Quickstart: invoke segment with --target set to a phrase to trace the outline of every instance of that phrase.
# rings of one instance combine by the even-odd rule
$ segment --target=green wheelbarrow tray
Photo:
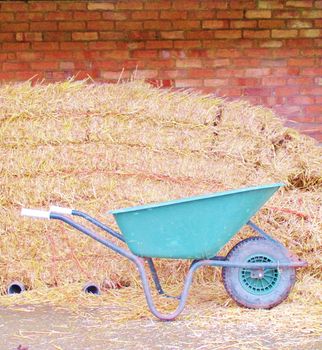
[[[169,258],[174,259],[206,259],[215,256],[223,247],[249,220],[284,183],[273,184],[229,191],[165,202],[110,211],[113,215],[122,233],[129,248],[133,254],[142,257]]]

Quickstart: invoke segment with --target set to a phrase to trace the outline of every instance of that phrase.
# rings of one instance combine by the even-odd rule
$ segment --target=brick
[[[199,20],[211,19],[215,18],[215,11],[213,10],[194,10],[192,11],[188,11],[188,19],[201,19]]]
[[[243,52],[246,57],[255,58],[271,57],[271,50],[270,50],[266,48],[252,48],[248,50]]]
[[[74,52],[70,51],[66,51],[60,50],[58,51],[48,51],[44,53],[44,60],[48,61],[52,61],[63,60],[69,59],[69,60],[74,58]]]
[[[68,10],[72,10],[85,11],[87,8],[87,4],[84,2],[75,2],[71,1],[61,2],[62,1],[58,2],[58,6],[59,10],[64,10],[62,11]]]
[[[87,21],[94,20],[100,20],[102,17],[102,12],[98,11],[75,11],[73,14],[73,18],[78,21],[87,20]],[[66,19],[70,21],[70,17]]]
[[[6,22],[13,21],[14,19],[14,13],[12,13],[0,12],[0,23],[2,22]],[[23,21],[26,19],[22,19]]]
[[[122,1],[117,1],[116,4],[116,9],[125,9],[134,10],[143,9],[143,2],[139,0],[124,0]]]
[[[297,87],[286,86],[282,87],[276,87],[275,90],[275,95],[278,96],[289,96],[298,95],[299,93],[299,88]]]
[[[153,1],[155,0],[149,0],[149,1],[144,3],[144,8],[147,9],[159,10],[164,9],[170,9],[171,7],[171,0],[159,0]]]
[[[187,19],[187,11],[182,11],[176,10],[178,11],[161,11],[160,16],[161,19],[173,19],[171,20],[180,19]]]
[[[215,38],[220,39],[240,39],[242,36],[242,31],[240,30],[219,30],[215,31]]]
[[[275,18],[285,18],[283,19],[292,18],[299,18],[300,16],[300,12],[298,11],[289,11],[277,10],[273,12],[274,19]]]
[[[201,79],[176,79],[174,85],[175,83],[175,87],[180,88],[200,87],[201,87],[203,82]]]
[[[315,4],[315,8],[322,9],[322,1],[320,0],[317,1],[316,0],[314,6]]]
[[[36,2],[31,2],[29,5],[28,11],[38,11],[42,12],[55,11],[57,10],[57,3],[56,3],[52,1],[46,1],[42,2],[38,1]]]
[[[22,43],[24,42],[16,43],[4,42],[2,45],[2,51],[24,51],[29,49],[30,48],[30,44],[28,43]]]
[[[20,2],[2,2],[1,7],[1,11],[4,12],[23,12],[28,11],[28,6],[26,3]]]
[[[266,67],[285,67],[287,63],[288,62],[284,59],[263,59],[261,62],[261,66]]]
[[[250,69],[245,69],[245,77],[261,77],[266,76],[270,74],[270,68],[248,68]]]
[[[202,0],[200,3],[201,8],[210,9],[227,9],[228,7],[228,1],[226,0]]]
[[[199,0],[177,0],[173,2],[173,8],[176,9],[183,9],[194,10],[199,8]]]
[[[299,34],[301,37],[312,38],[320,38],[322,34],[322,30],[320,29],[301,29]]]
[[[288,65],[291,66],[295,66],[304,67],[313,66],[315,63],[315,59],[313,58],[290,58],[288,61]]]
[[[283,42],[282,41],[274,40],[271,40],[267,41],[261,41],[259,44],[260,47],[263,48],[279,48],[283,46]]]
[[[72,39],[76,41],[89,41],[98,40],[98,33],[96,32],[73,32],[72,35]]]
[[[315,103],[315,99],[313,97],[305,96],[293,96],[288,98],[287,100],[289,104],[302,105],[312,104]]]
[[[246,38],[255,38],[259,39],[268,38],[270,37],[270,31],[268,30],[244,30],[243,33],[243,37]]]
[[[158,50],[134,50],[133,52],[132,50],[131,56],[134,58],[157,58],[158,56]]]
[[[236,58],[238,59],[234,59],[234,65],[237,67],[258,67],[260,64],[260,60],[255,58]]]
[[[11,42],[15,40],[15,36],[14,33],[1,33],[0,31],[0,42]]]
[[[58,42],[35,42],[31,44],[33,45],[32,46],[33,50],[40,51],[46,51],[57,50],[59,49],[59,45]]]
[[[304,10],[306,11],[302,11],[302,17],[305,18],[314,18],[321,19],[322,17],[322,10]]]
[[[299,49],[297,48],[279,48],[271,50],[271,56],[275,58],[280,58],[297,57],[299,54]]]
[[[188,69],[188,78],[210,78],[214,77],[214,71],[213,69],[205,68],[191,68],[193,69]]]
[[[195,31],[191,31],[185,32],[185,34],[186,38],[190,40],[191,39],[193,40],[198,39],[202,40],[203,39],[214,39],[215,31],[211,30],[193,30]]]
[[[158,11],[150,10],[143,10],[141,11],[133,11],[131,14],[132,19],[135,20],[145,20],[154,19],[158,19],[159,14]]]
[[[304,1],[298,0],[294,0],[296,1],[286,1],[286,6],[289,7],[305,8],[309,8],[313,6],[313,0],[302,0]]]
[[[42,33],[38,32],[24,32],[22,33],[17,33],[16,36],[16,40],[19,41],[42,41],[43,39]]]
[[[314,27],[317,28],[322,28],[322,19],[317,19],[319,20],[315,20],[314,23]]]
[[[1,26],[1,31],[4,32],[19,32],[28,31],[29,29],[29,23],[3,23]]]
[[[173,20],[172,22],[174,31],[175,30],[188,30],[197,29],[201,28],[201,23],[200,21],[188,20]]]
[[[273,20],[259,20],[258,23],[258,27],[261,28],[273,28],[275,29],[280,28],[284,28],[285,26],[285,21],[283,20],[277,20],[271,19]]]
[[[184,31],[164,31],[160,33],[161,38],[164,39],[184,39]]]
[[[56,31],[58,30],[58,26],[57,22],[51,21],[44,21],[42,22],[31,22],[30,25],[30,31]]]
[[[322,87],[305,87],[301,89],[301,94],[317,96],[321,96],[322,94]]]
[[[128,59],[130,56],[130,52],[127,50],[111,50],[107,51],[102,51],[101,57],[104,59],[112,59],[119,60]]]
[[[155,20],[151,21],[144,21],[144,29],[161,30],[171,30],[172,28],[172,22],[167,20]]]
[[[322,47],[320,50],[319,48],[307,49],[306,50],[305,48],[301,50],[301,52],[304,57],[308,57],[315,56],[319,58],[320,57],[322,57]]]
[[[90,31],[105,31],[114,29],[114,24],[112,21],[108,21],[104,20],[106,21],[88,21],[87,24],[87,29]]]
[[[256,7],[256,1],[254,0],[232,0],[228,2],[231,9],[255,9]]]
[[[124,31],[131,30],[139,30],[143,29],[143,25],[142,21],[117,21],[119,22],[115,22],[115,26],[116,30],[126,30]]]
[[[120,72],[121,71],[113,72],[109,71],[107,72],[102,72],[101,75],[104,79],[111,80],[119,80],[121,78],[125,79],[126,78],[130,78],[131,74],[132,73],[128,71],[124,71]]]
[[[271,18],[272,16],[272,12],[269,10],[249,10],[245,12],[245,17],[249,19],[260,18]]]
[[[292,77],[287,80],[287,83],[291,85],[301,85],[299,86],[310,85],[310,87],[313,83],[313,79],[311,77],[295,76],[297,77]]]
[[[204,86],[209,87],[228,86],[228,79],[205,79],[204,82]]]
[[[94,10],[114,10],[115,6],[114,3],[108,2],[89,2],[87,5],[87,9],[91,11]]]
[[[55,41],[59,42],[62,41],[71,41],[71,38],[72,36],[70,32],[57,31],[59,32],[45,32],[43,35],[44,41],[50,41],[55,42]]]
[[[291,48],[292,47],[309,48],[314,47],[314,44],[313,39],[307,38],[296,38],[294,39],[287,39],[286,42],[286,46]]]
[[[14,80],[16,75],[16,73],[14,72],[5,72],[2,70],[4,69],[0,70],[0,80]]]
[[[86,22],[84,21],[72,21],[68,22],[59,22],[58,25],[59,30],[64,31],[71,31],[84,30],[86,27]]]
[[[48,62],[42,61],[44,62],[31,62],[31,69],[36,70],[57,70],[59,67],[59,63],[57,62]]]
[[[72,17],[72,12],[68,11],[64,12],[60,11],[56,11],[58,12],[50,12],[46,13],[45,18],[46,20],[53,21],[70,20]]]
[[[231,63],[230,59],[224,58],[222,59],[217,59],[209,60],[207,61],[209,66],[214,67],[222,67],[231,65]]]
[[[174,41],[174,48],[177,49],[184,49],[201,48],[202,46],[201,41],[195,40],[188,40],[190,41],[184,40]],[[202,50],[203,52],[205,51],[203,50]],[[199,55],[198,57],[200,57]]]
[[[305,112],[309,114],[319,115],[320,117],[322,114],[322,105],[313,105],[305,107]]]
[[[243,91],[244,96],[271,96],[272,94],[271,89],[269,88],[263,87],[265,88],[261,87],[262,88],[244,88]]]
[[[285,78],[277,77],[263,77],[262,81],[262,85],[267,86],[282,86],[286,84],[286,80]]]
[[[16,21],[43,21],[44,19],[44,13],[40,12],[18,12],[16,15]],[[1,19],[1,15],[0,13],[0,17]]]
[[[230,23],[231,28],[237,29],[246,28],[256,28],[257,26],[257,21],[253,20],[231,20]]]
[[[223,96],[234,97],[240,97],[242,94],[242,90],[243,89],[234,87],[232,88],[222,88],[216,89],[216,94]]]
[[[228,21],[220,20],[204,20],[206,21],[202,21],[202,28],[209,29],[213,29],[228,28],[229,24],[229,22]]]
[[[116,43],[113,41],[94,41],[89,43],[89,49],[92,50],[107,50],[116,49]]]
[[[221,49],[216,52],[215,58],[233,58],[240,57],[244,54],[238,49]]]
[[[202,63],[201,59],[193,58],[195,59],[189,58],[182,60],[177,60],[176,62],[176,66],[179,68],[200,68],[202,67]]]
[[[214,71],[214,73],[215,77],[222,78],[229,78],[244,77],[244,70],[242,69],[233,69],[229,67],[225,68],[219,68]]]
[[[150,70],[146,69],[144,70],[136,70],[136,71],[135,75],[137,79],[152,79],[157,77],[158,75],[158,71],[156,70]]]
[[[173,41],[169,40],[156,40],[152,41],[147,41],[145,44],[147,49],[169,49],[173,48]]]
[[[298,33],[298,31],[294,29],[285,30],[281,30],[273,29],[272,32],[272,38],[293,38],[297,37]]]
[[[154,31],[131,31],[129,34],[129,39],[134,40],[153,40],[157,39],[157,33]]]
[[[288,20],[287,23],[287,27],[292,28],[296,28],[294,29],[301,28],[311,28],[313,24],[312,21],[304,20]]]
[[[257,87],[259,86],[261,82],[260,79],[254,78],[234,78],[230,79],[230,84],[233,85],[249,87]]]
[[[189,51],[189,57],[194,58],[208,58],[208,56],[206,51],[203,47],[202,49],[202,45],[201,44],[199,49],[199,47],[195,48],[193,48],[190,50]],[[204,59],[204,63],[206,67],[209,64],[207,60],[206,62]]]
[[[128,11],[117,12],[111,11],[105,11],[102,13],[103,19],[107,20],[111,20],[114,21],[114,20],[118,21],[127,20],[130,18],[130,13],[132,12]]]
[[[3,71],[18,71],[27,70],[29,69],[29,65],[28,63],[18,62],[20,63],[12,62],[6,62],[4,63],[3,64]]]
[[[258,8],[261,9],[283,9],[285,4],[285,0],[259,0],[258,3]]]
[[[272,75],[277,76],[283,77],[284,76],[295,76],[299,75],[300,71],[301,70],[297,67],[285,67],[281,68],[272,68],[271,73]]]
[[[217,18],[222,19],[239,19],[243,18],[243,11],[239,10],[229,10],[223,11],[219,10],[218,12],[217,10]]]
[[[167,69],[174,68],[175,66],[175,60],[171,59],[172,60],[151,60],[147,62],[146,66],[147,68],[162,69]]]
[[[99,39],[102,40],[125,40],[128,38],[128,34],[127,32],[119,31],[105,31],[99,33]],[[133,33],[135,32],[132,32],[129,34]]]

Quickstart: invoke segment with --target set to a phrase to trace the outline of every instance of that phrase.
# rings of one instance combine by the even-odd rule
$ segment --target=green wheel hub
[[[246,291],[252,294],[257,295],[263,295],[271,293],[278,284],[280,276],[278,269],[244,269],[246,268],[240,270],[239,275],[239,279],[242,286]],[[271,257],[264,255],[254,255],[247,258],[247,263],[267,263],[276,262]]]

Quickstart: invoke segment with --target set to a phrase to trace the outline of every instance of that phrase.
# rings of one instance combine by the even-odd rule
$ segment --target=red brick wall
[[[297,127],[321,140],[322,110],[322,0],[180,0],[76,1],[0,1],[0,80],[25,80],[37,74],[37,78],[45,78],[50,81],[60,80],[76,74],[78,78],[84,78],[88,74],[98,81],[116,81],[122,69],[124,78],[128,77],[137,68],[136,76],[163,82],[164,86],[192,87],[223,96],[248,99],[252,102],[272,107],[279,113],[296,122]]]

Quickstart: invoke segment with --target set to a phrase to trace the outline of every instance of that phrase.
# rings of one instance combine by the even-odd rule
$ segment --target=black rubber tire
[[[275,307],[287,298],[295,282],[296,276],[296,269],[291,267],[275,269],[265,269],[264,273],[269,272],[277,276],[273,286],[271,286],[265,294],[259,295],[248,290],[242,280],[242,274],[251,270],[239,268],[224,267],[222,270],[222,276],[224,285],[227,292],[236,303],[247,308],[258,309],[269,309]],[[273,261],[286,262],[290,262],[292,258],[288,257],[287,250],[273,242],[261,237],[252,237],[244,240],[235,245],[227,255],[227,260],[233,262],[246,263],[253,257],[259,257],[263,256],[268,257]],[[257,282],[251,277],[251,281]]]

